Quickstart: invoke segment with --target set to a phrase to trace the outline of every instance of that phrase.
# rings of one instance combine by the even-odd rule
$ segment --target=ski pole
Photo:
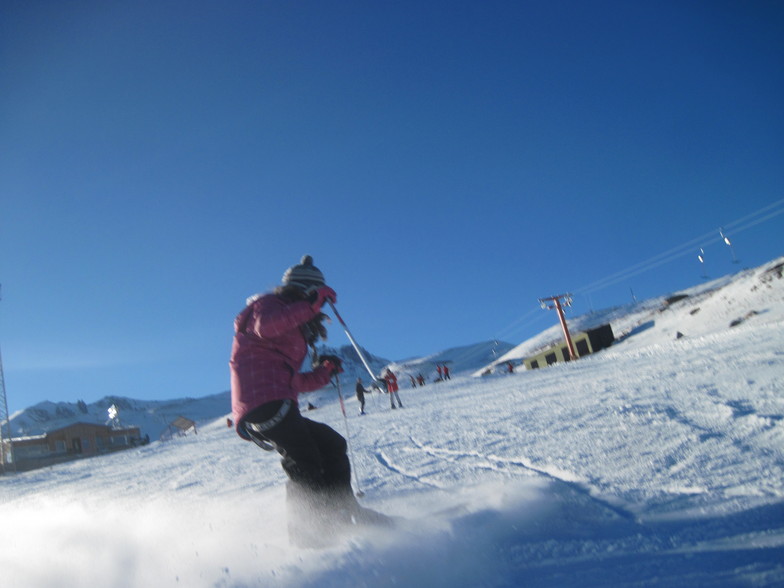
[[[365,358],[359,346],[350,332],[345,322],[331,300],[327,300],[336,317],[341,324],[347,336],[358,355],[362,363],[369,374],[373,382],[377,382],[379,381],[373,372]]]
[[[357,489],[356,496],[360,497],[364,496],[364,492],[361,490],[357,473],[356,464],[354,459],[348,420],[345,408],[344,401],[341,389],[339,376],[336,372],[334,375],[335,383],[338,393],[340,406],[344,419],[346,431],[346,439],[351,463]]]

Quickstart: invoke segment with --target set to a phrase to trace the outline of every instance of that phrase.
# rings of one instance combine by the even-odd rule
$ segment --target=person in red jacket
[[[398,394],[398,390],[397,377],[391,370],[387,368],[384,377],[389,395],[392,409],[396,409],[395,400],[396,399],[399,407],[402,408],[403,406]]]
[[[312,256],[304,256],[300,264],[291,267],[283,274],[282,285],[270,293],[249,298],[247,305],[235,319],[235,332],[230,361],[232,410],[236,431],[241,438],[253,441],[262,448],[277,451],[282,457],[281,464],[288,477],[287,492],[290,537],[293,543],[309,547],[323,546],[339,524],[378,523],[385,517],[360,506],[355,499],[351,485],[351,472],[346,440],[328,425],[301,416],[298,401],[299,394],[324,387],[333,375],[343,371],[338,357],[317,355],[315,343],[326,335],[321,309],[327,301],[336,302],[337,294],[325,282],[323,274],[313,264]],[[314,368],[308,372],[299,372],[310,346]]]

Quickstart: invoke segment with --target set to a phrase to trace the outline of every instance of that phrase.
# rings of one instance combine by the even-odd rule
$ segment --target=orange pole
[[[567,301],[567,306],[571,304],[571,295],[569,294],[560,295],[539,299],[543,308],[555,308],[557,311],[562,329],[564,335],[571,360],[576,360],[577,356],[575,352],[573,344],[568,328],[560,299],[565,297]],[[554,306],[547,306],[544,302],[549,301],[554,302]]]
[[[577,359],[572,340],[569,332],[564,313],[562,307],[560,303],[560,298],[554,298],[555,307],[558,313],[559,318],[565,338],[569,352],[571,361]]]

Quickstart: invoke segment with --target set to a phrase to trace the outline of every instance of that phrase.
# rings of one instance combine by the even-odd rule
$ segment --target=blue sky
[[[149,399],[207,395],[227,389],[232,320],[250,294],[277,286],[283,271],[308,252],[338,293],[339,309],[359,343],[381,357],[401,359],[495,338],[517,343],[555,323],[555,314],[539,309],[537,298],[574,291],[574,314],[664,293],[784,255],[784,4],[775,1],[633,2],[290,1],[5,2],[0,9],[0,283],[0,342],[10,411],[44,400],[91,402],[110,394]],[[330,344],[348,343],[336,321],[330,332]],[[721,226],[732,239],[737,265],[718,234]],[[696,258],[701,246],[706,251],[704,268]]]

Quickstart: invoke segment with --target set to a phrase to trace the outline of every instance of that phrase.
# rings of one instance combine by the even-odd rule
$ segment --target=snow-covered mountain
[[[184,398],[161,401],[145,401],[122,397],[110,396],[89,404],[80,401],[72,402],[42,402],[12,415],[11,425],[14,436],[37,435],[78,422],[104,424],[108,421],[107,410],[113,405],[117,407],[121,424],[140,427],[142,436],[149,435],[151,439],[157,439],[168,430],[169,424],[180,415],[198,422],[210,421],[231,413],[229,391],[200,398]],[[376,356],[362,348],[363,355],[374,373],[379,376],[386,367],[390,367],[397,373],[403,388],[410,386],[405,375],[422,373],[428,382],[436,378],[436,364],[448,362],[455,375],[469,373],[511,348],[512,344],[500,342],[487,342],[461,347],[457,347],[422,358],[395,362]],[[344,394],[352,395],[357,377],[361,377],[367,386],[370,376],[352,346],[332,347],[323,345],[318,348],[319,355],[329,354],[339,356],[343,362],[344,372],[341,377]],[[323,389],[304,396],[305,401],[317,406],[334,398],[336,390],[330,385]]]
[[[784,586],[784,257],[762,266],[689,291],[689,297],[669,296],[607,313],[620,340],[608,349],[577,361],[482,379],[459,374],[449,381],[401,391],[405,409],[392,411],[380,393],[369,395],[365,416],[358,416],[356,399],[346,393],[346,417],[332,392],[325,390],[311,418],[332,426],[350,439],[355,489],[364,491],[364,505],[403,518],[394,530],[350,534],[321,551],[294,549],[287,542],[284,475],[277,454],[262,451],[225,426],[225,408],[217,419],[201,421],[198,434],[21,474],[0,476],[0,563],[3,585],[31,588],[79,587],[302,588],[374,587],[450,588],[499,587]]]
[[[109,396],[89,404],[79,401],[75,403],[63,402],[42,402],[12,415],[11,425],[14,436],[19,437],[37,435],[76,423],[106,424],[109,420],[108,409],[115,405],[119,412],[119,423],[123,426],[138,426],[141,430],[141,436],[148,435],[154,440],[159,439],[177,417],[183,416],[199,423],[214,420],[230,411],[230,396],[228,391],[216,394],[199,398],[185,398],[162,401],[137,400],[118,396]]]

